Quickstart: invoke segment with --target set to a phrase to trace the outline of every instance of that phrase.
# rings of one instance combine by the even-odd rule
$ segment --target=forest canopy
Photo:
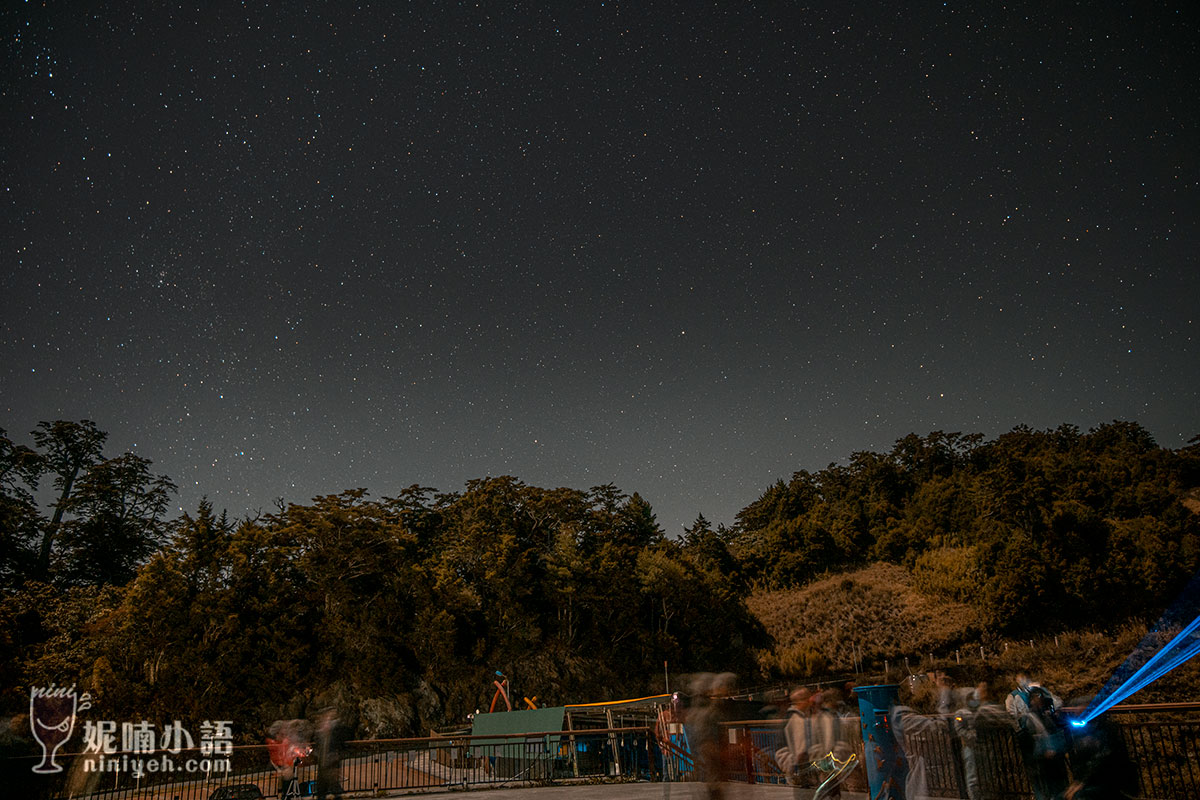
[[[8,714],[28,704],[29,686],[54,682],[90,690],[112,718],[235,719],[248,736],[276,718],[299,716],[328,703],[352,711],[360,736],[403,736],[461,720],[489,701],[494,671],[511,676],[516,693],[555,703],[607,699],[661,689],[664,661],[672,673],[729,669],[751,681],[776,677],[786,664],[748,603],[752,594],[799,587],[848,569],[884,562],[907,570],[917,591],[967,606],[982,630],[1013,635],[1156,615],[1196,571],[1200,560],[1200,445],[1165,450],[1137,423],[1115,422],[1084,433],[1070,425],[1041,432],[1021,426],[990,441],[981,435],[937,432],[903,437],[886,453],[860,452],[815,473],[801,471],[768,487],[726,527],[699,518],[677,541],[664,536],[649,503],[610,485],[581,489],[532,487],[509,475],[472,480],[461,491],[443,492],[417,485],[375,500],[362,488],[324,496],[256,517],[232,520],[206,502],[173,520],[165,514],[175,486],[138,455],[103,456],[105,436],[91,421],[40,423],[27,446],[0,434],[0,701]]]

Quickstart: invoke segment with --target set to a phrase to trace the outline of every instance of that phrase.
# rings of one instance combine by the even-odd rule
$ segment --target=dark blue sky
[[[386,496],[414,483],[455,491],[469,479],[510,473],[533,485],[586,488],[608,482],[645,496],[670,534],[698,515],[726,523],[774,480],[929,430],[985,432],[1135,419],[1171,448],[1200,432],[1197,330],[1197,20],[1189,5],[830,4],[820,7],[637,3],[487,4],[203,4],[204,9],[55,2],[12,6],[2,16],[5,37],[0,375],[0,426],[20,442],[40,419],[92,419],[110,433],[109,453],[132,447],[180,484],[180,505],[191,510],[203,493],[235,515],[358,486]]]

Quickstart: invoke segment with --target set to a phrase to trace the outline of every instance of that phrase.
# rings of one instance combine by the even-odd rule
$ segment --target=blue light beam
[[[1079,722],[1078,727],[1087,724],[1092,719],[1197,655],[1200,654],[1200,642],[1194,642],[1153,669],[1149,669],[1150,663],[1144,666],[1132,677],[1106,698],[1099,702],[1093,701],[1084,717]],[[1168,651],[1164,648],[1159,655]]]
[[[1188,623],[1169,643],[1138,667],[1134,666],[1148,649],[1157,645],[1161,632],[1176,627],[1181,612],[1192,614],[1200,604],[1200,573],[1189,582],[1180,597],[1164,614],[1157,624],[1112,676],[1101,691],[1090,703],[1082,716],[1070,722],[1075,727],[1083,727],[1097,716],[1194,657],[1200,654],[1200,615]]]

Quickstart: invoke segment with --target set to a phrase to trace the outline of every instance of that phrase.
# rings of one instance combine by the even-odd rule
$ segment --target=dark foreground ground
[[[424,796],[433,799],[460,800],[707,800],[703,785],[689,783],[610,783],[606,784],[580,784],[546,787],[523,787],[428,793],[394,793],[386,796],[392,798]],[[794,790],[790,787],[725,783],[721,800],[811,800],[813,789]],[[867,800],[864,794],[842,791],[843,800]]]

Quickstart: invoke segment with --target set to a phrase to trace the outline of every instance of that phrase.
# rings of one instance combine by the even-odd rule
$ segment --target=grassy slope
[[[914,672],[927,670],[932,666],[957,669],[962,683],[987,678],[1006,688],[1017,669],[1030,668],[1066,699],[1089,696],[1099,691],[1113,671],[1132,653],[1147,630],[1145,625],[1126,624],[1109,631],[1095,630],[1049,632],[1039,640],[982,639],[979,617],[965,604],[921,595],[913,586],[910,573],[898,565],[876,564],[869,567],[829,577],[799,589],[755,592],[747,603],[776,641],[775,648],[760,658],[765,671],[782,678],[811,680],[852,675],[852,651],[856,648],[865,666],[859,682],[894,682],[906,675],[905,664]],[[1200,701],[1200,659],[1195,659],[1133,697],[1129,702]]]

